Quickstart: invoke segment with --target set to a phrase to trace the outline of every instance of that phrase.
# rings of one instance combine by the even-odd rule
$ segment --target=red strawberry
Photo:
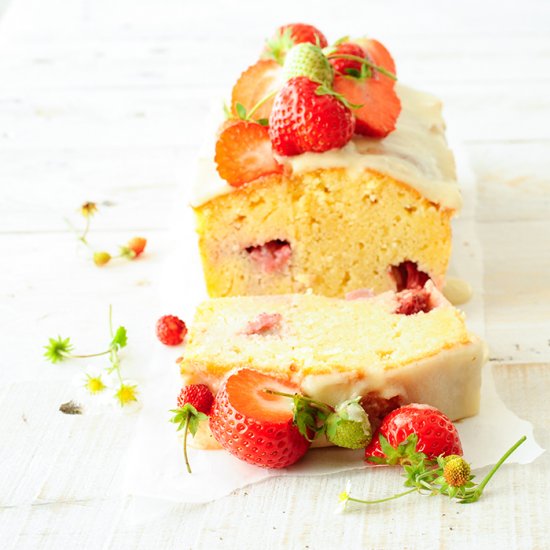
[[[217,170],[221,178],[225,180],[231,185],[237,187],[263,176],[282,172],[283,168],[274,158],[268,130],[265,126],[249,121],[238,121],[223,130],[219,136],[216,145],[215,161],[217,165]]]
[[[269,134],[275,151],[279,154],[287,156],[295,155],[310,151],[315,152],[322,152],[336,148],[340,148],[347,144],[353,135],[354,125],[354,119],[350,110],[339,100],[329,93],[317,94],[324,89],[317,83],[312,81],[306,77],[301,76],[290,79],[276,96],[269,122]]]
[[[329,61],[333,67],[336,74],[359,76],[363,66],[359,61],[336,57],[339,55],[351,55],[363,58],[366,58],[366,54],[363,48],[357,44],[346,42],[337,45],[333,53],[330,54]]]
[[[138,257],[141,253],[142,254],[146,246],[147,242],[146,238],[138,237],[133,237],[127,244],[127,248],[132,251],[134,257]]]
[[[267,40],[262,57],[275,60],[278,64],[282,65],[287,52],[294,46],[301,43],[311,43],[323,48],[327,46],[328,42],[325,36],[315,27],[311,25],[300,23],[294,23],[279,27],[272,38]]]
[[[184,429],[183,444],[183,448],[185,461],[188,472],[191,473],[191,470],[187,453],[187,436],[189,431],[194,436],[198,429],[200,421],[207,419],[207,415],[210,413],[214,398],[208,386],[201,384],[184,386],[181,390],[177,400],[178,408],[171,411],[174,415],[171,420],[178,425],[178,430]]]
[[[166,315],[157,320],[156,326],[156,333],[158,338],[163,344],[171,346],[179,345],[186,336],[187,330],[185,323],[177,317],[172,315]]]
[[[276,32],[276,35],[281,36],[286,32],[290,31],[290,36],[294,43],[294,45],[301,43],[306,43],[306,42],[318,45],[320,48],[324,48],[329,44],[324,34],[315,27],[311,25],[302,23],[294,23],[281,26]]]
[[[462,448],[458,432],[449,418],[436,408],[421,404],[409,404],[396,409],[385,417],[365,452],[365,459],[372,457],[386,458],[381,448],[379,436],[383,435],[391,446],[395,448],[406,440],[409,435],[414,434],[418,437],[416,451],[425,453],[429,459],[434,458],[440,455],[462,455]]]
[[[198,411],[208,415],[210,412],[214,399],[213,395],[208,386],[204,384],[194,384],[182,387],[177,400],[178,408],[183,408],[186,404],[190,404]]]
[[[424,272],[419,270],[416,263],[407,260],[396,266],[392,266],[390,272],[395,282],[397,291],[399,292],[406,289],[418,290],[424,288],[426,282],[430,279],[429,275]]]
[[[257,62],[242,73],[232,90],[231,107],[234,116],[238,118],[237,103],[242,104],[248,114],[260,101],[282,85],[282,67],[275,61],[266,59]],[[265,119],[269,118],[273,103],[273,99],[270,99],[257,109],[253,116],[254,120]]]
[[[396,294],[398,305],[395,311],[396,314],[412,315],[421,312],[429,312],[431,308],[430,305],[430,296],[428,291],[423,288],[418,289],[406,289]]]
[[[333,86],[335,91],[343,95],[349,103],[362,106],[353,110],[356,118],[356,133],[376,137],[385,137],[395,129],[397,119],[401,110],[401,103],[395,91],[394,81],[374,68],[370,77],[365,79],[359,79],[341,75],[336,75]],[[372,63],[385,69],[395,75],[395,65],[391,56],[382,44],[374,40],[365,40],[360,43]]]
[[[228,451],[240,459],[255,465],[268,468],[285,468],[300,459],[309,448],[309,442],[299,432],[293,421],[292,400],[284,397],[268,394],[262,390],[267,388],[288,393],[295,393],[296,389],[293,385],[248,368],[242,368],[229,374],[222,384],[216,396],[210,417],[210,428],[215,439]]]

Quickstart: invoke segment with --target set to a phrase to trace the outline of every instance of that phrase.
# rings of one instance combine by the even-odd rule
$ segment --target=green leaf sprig
[[[106,374],[114,374],[117,379],[117,384],[115,397],[121,406],[127,405],[133,402],[137,401],[137,386],[127,382],[123,379],[121,371],[121,365],[120,350],[126,347],[128,340],[126,328],[120,325],[116,330],[113,329],[112,314],[112,307],[110,304],[109,309],[109,328],[110,340],[107,348],[97,353],[81,354],[77,354],[73,353],[74,347],[69,338],[64,338],[60,336],[56,339],[50,337],[48,345],[44,346],[45,350],[44,355],[47,360],[53,364],[64,361],[68,359],[85,359],[103,356],[108,356],[110,365],[105,368]],[[107,388],[100,376],[89,376],[85,386],[93,395],[102,391]]]
[[[348,502],[354,502],[362,504],[377,504],[397,499],[416,492],[422,495],[444,495],[462,504],[477,502],[482,495],[485,488],[496,472],[515,450],[527,440],[525,435],[507,450],[479,484],[473,481],[475,477],[471,472],[470,465],[460,455],[438,456],[435,460],[428,458],[423,452],[416,452],[416,445],[418,441],[416,434],[411,434],[405,441],[396,447],[392,447],[384,437],[380,435],[381,448],[387,458],[370,457],[369,461],[377,464],[402,465],[405,479],[404,485],[408,490],[388,497],[374,500],[364,500],[350,496],[349,489],[339,494],[339,511],[343,510]]]

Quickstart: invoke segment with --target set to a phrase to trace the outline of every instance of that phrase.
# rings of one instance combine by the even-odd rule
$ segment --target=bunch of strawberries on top
[[[349,142],[354,134],[383,138],[394,130],[401,107],[395,88],[395,63],[387,50],[379,41],[364,38],[351,41],[346,37],[329,46],[326,37],[314,26],[303,24],[290,24],[280,27],[266,45],[260,59],[241,74],[232,91],[231,106],[227,111],[228,118],[220,128],[216,145],[215,159],[220,176],[231,185],[237,187],[263,176],[282,172],[283,168],[276,156],[292,156],[307,152],[321,153],[328,150],[342,148]]]

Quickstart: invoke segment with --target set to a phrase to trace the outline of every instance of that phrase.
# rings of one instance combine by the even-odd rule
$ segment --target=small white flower
[[[347,479],[345,490],[339,494],[338,500],[339,500],[338,504],[335,510],[335,514],[341,514],[345,512],[348,501],[349,501],[351,489],[351,481]]]

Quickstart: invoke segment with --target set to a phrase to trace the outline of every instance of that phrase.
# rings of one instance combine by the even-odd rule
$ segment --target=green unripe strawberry
[[[319,46],[309,43],[301,43],[293,47],[287,54],[283,67],[283,75],[286,80],[303,75],[313,81],[330,87],[333,81],[334,75],[332,66]]]
[[[336,408],[335,412],[329,415],[326,421],[326,431],[327,439],[335,445],[342,447],[353,449],[358,449],[366,447],[370,442],[372,438],[372,431],[368,416],[362,407],[359,403],[360,398],[356,398],[342,403]]]
[[[105,265],[106,264],[111,260],[111,256],[108,252],[102,251],[100,252],[95,252],[93,255],[93,260],[96,265],[100,267]]]

